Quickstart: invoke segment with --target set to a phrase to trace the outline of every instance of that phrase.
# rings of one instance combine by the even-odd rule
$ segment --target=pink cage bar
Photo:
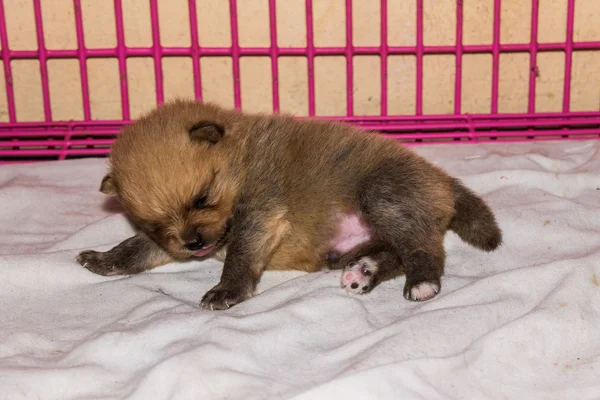
[[[273,112],[279,111],[278,56],[306,56],[308,67],[308,113],[315,117],[315,94],[314,61],[316,56],[346,56],[347,115],[330,118],[346,121],[410,143],[431,143],[445,141],[455,143],[514,140],[596,139],[600,137],[600,112],[570,112],[570,100],[573,51],[600,50],[600,42],[573,42],[575,0],[567,0],[566,42],[557,43],[537,43],[539,0],[532,0],[530,44],[500,44],[501,0],[494,0],[492,45],[463,45],[463,0],[456,0],[456,44],[451,46],[426,46],[423,42],[423,0],[416,0],[416,46],[388,46],[387,0],[381,0],[381,44],[375,47],[353,46],[352,33],[352,0],[346,0],[346,45],[342,47],[315,47],[313,37],[313,1],[305,0],[307,47],[283,48],[277,46],[276,0],[269,0],[270,47],[243,47],[238,44],[237,0],[229,0],[232,43],[231,47],[204,47],[199,45],[196,9],[196,0],[188,0],[191,47],[163,47],[160,42],[157,0],[149,0],[152,31],[152,46],[147,48],[125,46],[122,0],[114,0],[117,44],[115,48],[88,49],[85,44],[81,0],[73,0],[77,42],[76,50],[49,50],[45,47],[41,5],[41,0],[33,0],[38,50],[28,51],[14,51],[9,48],[3,0],[0,0],[0,26],[1,56],[4,69],[9,122],[0,123],[0,163],[63,159],[107,155],[111,144],[122,125],[130,121],[126,59],[130,57],[151,57],[154,63],[157,105],[164,101],[163,77],[161,60],[163,56],[192,57],[195,98],[202,101],[200,57],[227,56],[232,58],[234,101],[235,107],[242,107],[240,80],[240,58],[246,56],[267,56],[271,58]],[[84,119],[80,121],[54,121],[51,110],[47,59],[78,59],[80,69]],[[92,121],[86,62],[90,58],[117,58],[120,77],[122,121]],[[455,54],[455,78],[454,113],[450,115],[423,115],[423,56],[432,54]],[[530,62],[528,112],[520,114],[502,114],[498,112],[499,63],[500,53],[529,53]],[[492,54],[491,114],[466,114],[461,111],[462,55],[476,53]],[[45,122],[17,122],[11,71],[11,60],[34,59],[39,61]],[[561,51],[565,53],[565,68],[562,113],[535,113],[536,59],[538,52]],[[414,116],[388,115],[387,60],[389,55],[412,55],[416,57],[416,111]],[[360,116],[353,113],[353,59],[354,55],[375,55],[381,58],[381,107],[379,116]]]

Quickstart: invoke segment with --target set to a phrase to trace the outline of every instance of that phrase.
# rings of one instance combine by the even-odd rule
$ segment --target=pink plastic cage
[[[161,57],[188,57],[192,58],[195,98],[202,101],[202,74],[200,70],[200,57],[231,56],[235,107],[242,107],[240,79],[240,58],[246,56],[267,56],[271,59],[273,112],[279,111],[278,56],[301,56],[308,60],[308,114],[315,116],[315,94],[314,61],[316,56],[342,56],[346,57],[347,115],[332,118],[349,122],[412,143],[447,141],[459,143],[477,141],[575,139],[597,139],[600,135],[600,112],[570,112],[573,51],[600,50],[600,42],[573,42],[575,0],[567,0],[566,42],[556,43],[537,43],[539,0],[531,1],[531,36],[529,44],[502,44],[500,40],[501,0],[494,0],[493,25],[493,43],[488,45],[463,45],[463,0],[456,0],[456,44],[451,46],[425,46],[423,40],[423,0],[416,0],[416,46],[388,46],[387,21],[388,0],[380,0],[381,20],[381,45],[373,47],[353,46],[352,0],[346,0],[346,45],[342,47],[316,47],[313,41],[313,0],[305,0],[307,47],[282,48],[277,45],[276,0],[269,0],[270,47],[242,47],[239,43],[236,0],[229,0],[232,45],[228,47],[207,47],[199,45],[196,9],[196,0],[188,0],[191,47],[166,47],[161,45],[157,0],[149,0],[153,43],[149,48],[125,46],[122,0],[114,0],[117,44],[115,48],[93,49],[86,48],[80,0],[73,0],[77,41],[76,50],[50,50],[45,47],[41,0],[33,0],[38,50],[10,50],[3,1],[0,0],[0,37],[2,48],[0,55],[4,70],[9,122],[0,123],[0,163],[42,160],[52,160],[106,155],[121,126],[130,120],[126,59],[132,57],[152,57],[154,64],[157,105],[164,101],[164,92]],[[51,58],[79,60],[84,119],[77,121],[59,121],[52,119],[47,62]],[[113,58],[118,60],[122,119],[117,121],[96,121],[92,119],[86,62],[89,58]],[[450,115],[423,115],[423,56],[432,54],[449,54],[455,56],[454,113]],[[462,55],[478,53],[492,54],[491,114],[466,114],[461,111]],[[529,54],[529,81],[528,112],[519,114],[503,114],[498,112],[500,54],[516,52]],[[39,60],[44,111],[44,122],[17,122],[11,70],[11,60],[32,59]],[[416,111],[414,116],[389,115],[388,110],[387,58],[392,55],[413,55],[416,59]],[[539,52],[560,51],[565,53],[564,81],[562,111],[553,113],[535,113],[535,96],[537,68],[536,59]],[[353,58],[356,54],[380,56],[381,94],[380,116],[360,116],[353,113]]]

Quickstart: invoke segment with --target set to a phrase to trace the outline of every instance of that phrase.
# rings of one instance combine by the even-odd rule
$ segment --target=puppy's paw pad
[[[411,286],[407,285],[404,290],[404,296],[407,300],[416,301],[425,301],[430,299],[434,297],[439,293],[440,289],[439,283],[432,282],[428,281],[423,281]]]
[[[343,271],[341,279],[341,287],[344,288],[347,293],[358,294],[362,294],[371,290],[373,286],[373,277],[378,268],[377,263],[368,257],[364,257],[349,264]]]
[[[215,287],[206,293],[203,297],[200,303],[200,307],[213,311],[227,309],[245,300],[245,296],[241,294],[241,291],[219,288]]]

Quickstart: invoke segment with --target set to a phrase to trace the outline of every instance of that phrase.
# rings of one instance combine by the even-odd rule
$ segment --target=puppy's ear
[[[193,125],[189,130],[189,134],[190,138],[194,141],[207,141],[212,144],[216,144],[224,135],[224,130],[223,126],[213,122],[209,121],[200,121]]]
[[[117,186],[115,181],[111,174],[109,172],[102,180],[100,188],[100,192],[104,193],[104,194],[113,196],[117,194]]]

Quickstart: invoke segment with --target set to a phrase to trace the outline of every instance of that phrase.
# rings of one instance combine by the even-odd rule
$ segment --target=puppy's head
[[[234,111],[224,110],[212,105],[178,100],[161,107],[123,129],[113,146],[110,158],[110,172],[102,179],[101,189],[103,193],[116,196],[139,229],[145,233],[177,259],[206,255],[219,248],[224,242],[232,216],[233,204],[241,182],[240,169],[236,159],[239,152],[235,135],[237,125],[242,116]]]

